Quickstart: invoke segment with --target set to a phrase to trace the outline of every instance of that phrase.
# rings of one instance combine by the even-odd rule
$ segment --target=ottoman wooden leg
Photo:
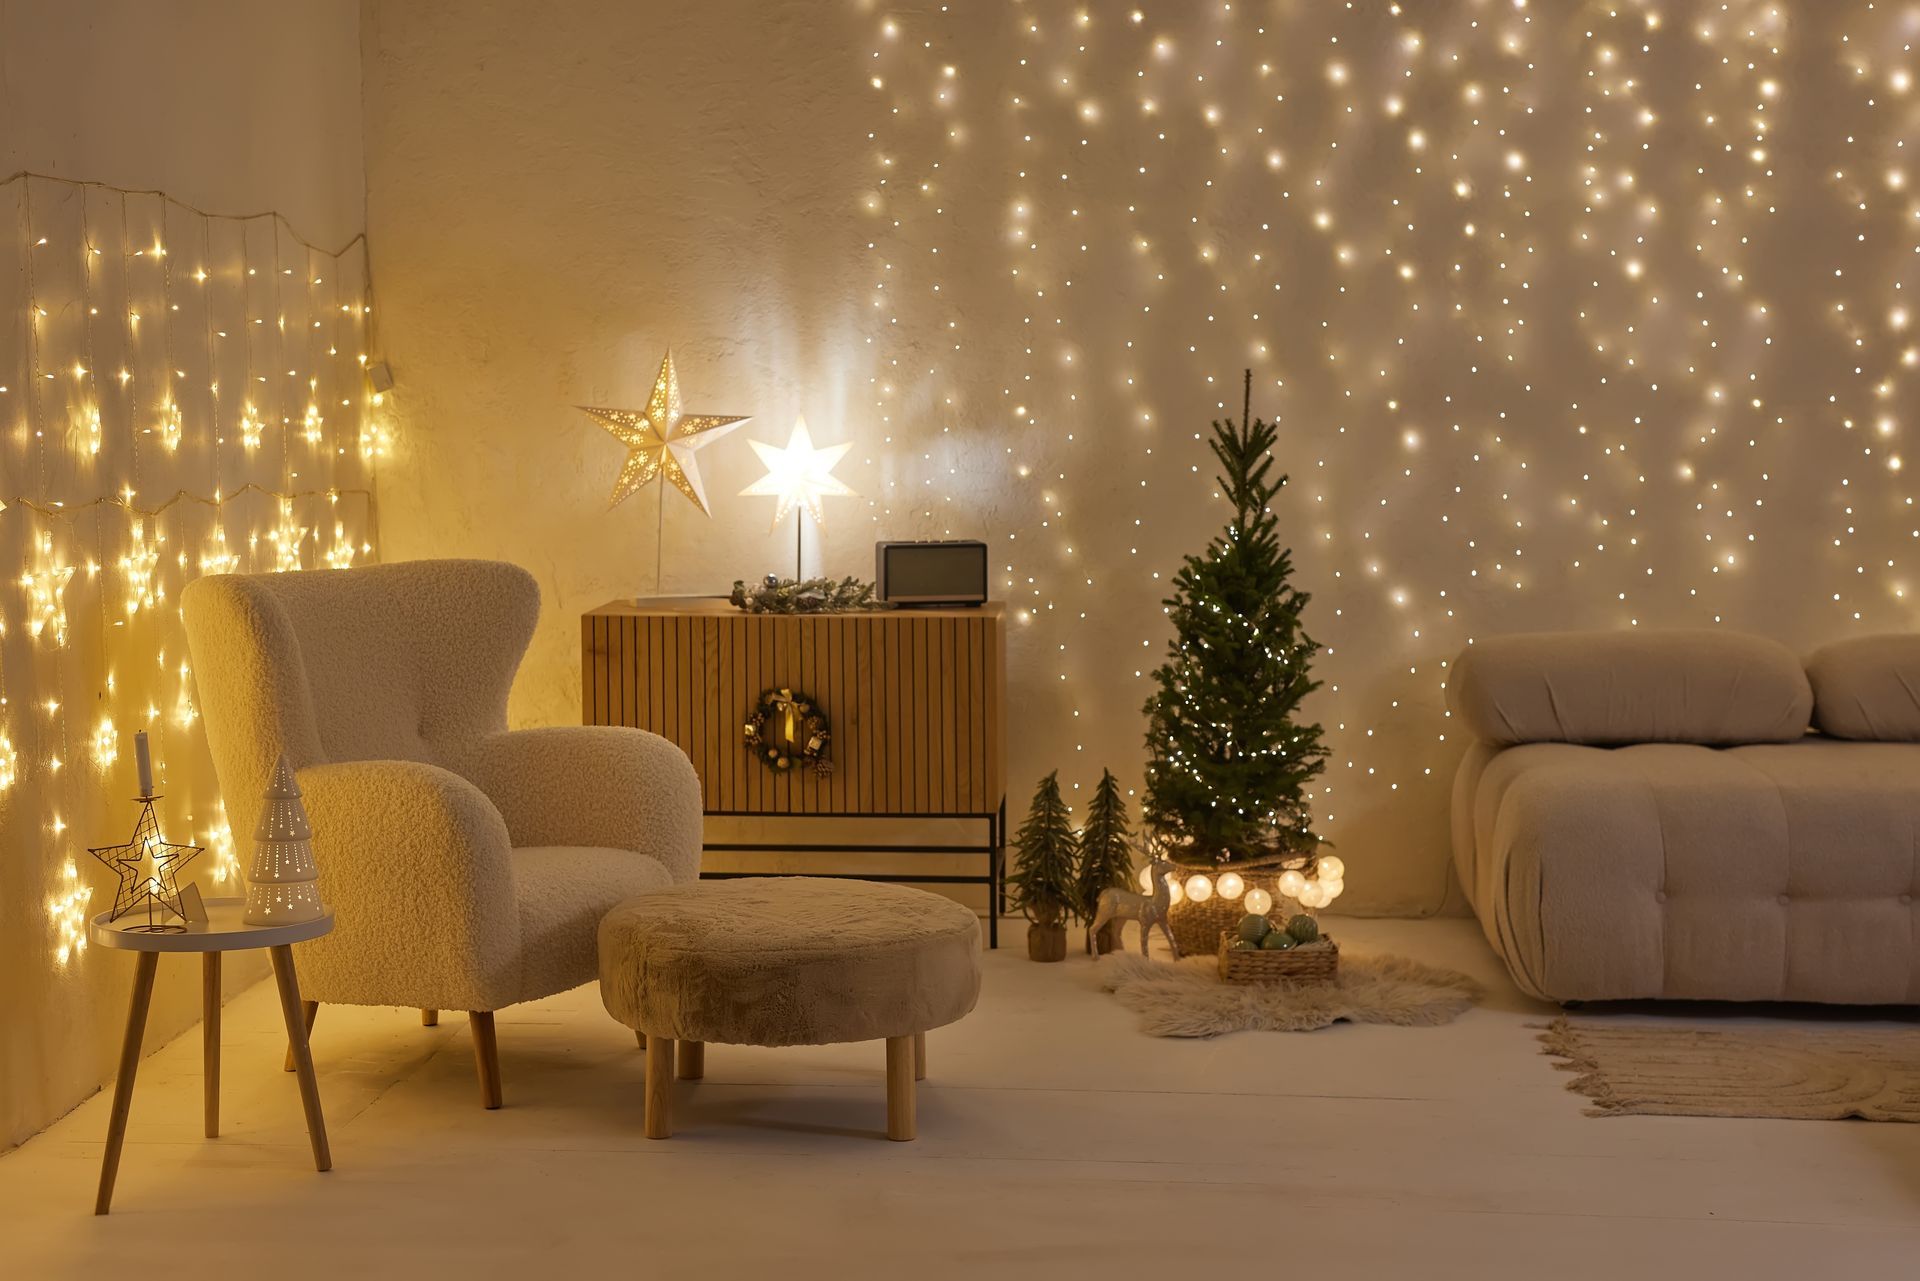
[[[438,1025],[439,1017],[439,1010],[424,1008],[420,1010],[422,1027],[434,1027]]]
[[[683,1080],[698,1080],[704,1077],[704,1053],[705,1043],[701,1041],[678,1040],[678,1057],[677,1076]]]
[[[914,1034],[914,1078],[917,1082],[927,1078],[925,1032]]]
[[[652,1035],[646,1039],[645,1116],[645,1136],[651,1139],[664,1139],[672,1136],[672,1111],[674,1074],[675,1039]]]
[[[648,1042],[647,1036],[644,1032],[635,1030],[635,1036],[638,1048],[643,1051],[647,1048]]]
[[[887,1138],[896,1141],[910,1141],[916,1137],[914,1054],[913,1036],[887,1037],[886,1044],[887,1086]]]

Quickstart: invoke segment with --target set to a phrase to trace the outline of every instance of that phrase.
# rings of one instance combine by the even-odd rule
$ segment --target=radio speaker
[[[987,600],[987,545],[977,540],[947,541],[882,541],[876,544],[876,582],[878,599],[899,606],[979,606]]]

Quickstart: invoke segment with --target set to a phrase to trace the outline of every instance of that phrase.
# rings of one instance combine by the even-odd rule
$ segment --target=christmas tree
[[[1028,942],[1030,958],[1037,960],[1062,960],[1065,953],[1065,924],[1075,911],[1077,900],[1075,873],[1078,845],[1069,812],[1058,787],[1057,772],[1049,774],[1038,786],[1028,816],[1016,835],[1020,866],[1007,880],[1013,904],[1032,921]]]
[[[255,832],[255,854],[248,880],[243,921],[252,925],[283,925],[313,921],[327,914],[317,888],[318,873],[312,850],[312,831],[300,792],[285,758],[280,756],[264,794],[261,816]]]
[[[1317,846],[1303,789],[1322,771],[1326,754],[1320,725],[1297,719],[1302,700],[1318,686],[1309,673],[1318,646],[1304,631],[1301,614],[1311,598],[1291,585],[1291,552],[1281,545],[1273,502],[1288,477],[1274,474],[1275,425],[1250,418],[1250,372],[1241,422],[1214,421],[1211,449],[1223,470],[1216,480],[1233,509],[1233,519],[1200,555],[1189,556],[1174,580],[1174,595],[1164,602],[1176,632],[1165,661],[1153,674],[1158,687],[1146,704],[1148,754],[1142,817],[1166,842],[1170,857],[1185,866],[1206,867],[1312,855]]]
[[[1076,908],[1081,920],[1093,921],[1101,893],[1109,888],[1131,889],[1133,871],[1127,806],[1112,772],[1104,770],[1088,809],[1088,818],[1079,835],[1080,858],[1076,876]],[[1111,923],[1104,930],[1108,937],[1101,942],[1102,951],[1112,950],[1117,927]]]

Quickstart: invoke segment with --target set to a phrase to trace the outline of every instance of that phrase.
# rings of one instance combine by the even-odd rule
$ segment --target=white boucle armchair
[[[574,726],[507,731],[506,697],[537,620],[540,594],[530,574],[509,564],[456,560],[407,562],[347,570],[204,577],[185,587],[182,605],[207,735],[243,865],[265,785],[279,752],[294,769],[313,827],[320,891],[337,920],[329,936],[297,946],[309,1024],[321,1003],[381,1005],[468,1011],[485,1106],[502,1102],[492,1012],[569,989],[596,977],[596,930],[606,911],[630,895],[699,877],[702,811],[699,785],[688,758],[666,740],[635,728]]]

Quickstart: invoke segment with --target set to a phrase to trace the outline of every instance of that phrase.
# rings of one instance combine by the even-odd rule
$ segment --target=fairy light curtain
[[[134,788],[129,763],[134,732],[150,731],[169,828],[210,849],[203,875],[216,891],[238,892],[233,845],[200,727],[177,602],[181,586],[199,574],[343,567],[374,555],[373,466],[386,447],[381,410],[362,376],[369,318],[364,241],[333,249],[306,243],[279,215],[214,216],[160,194],[21,173],[0,183],[0,217],[12,218],[12,234],[0,240],[0,612],[0,847],[0,893],[48,905],[44,956],[15,959],[68,965],[83,942],[95,871],[75,857],[92,838],[122,826]]]
[[[1315,799],[1316,825],[1345,854],[1358,907],[1433,908],[1445,891],[1448,790],[1460,747],[1443,710],[1449,660],[1476,636],[1511,630],[1696,626],[1752,629],[1794,644],[1913,625],[1920,526],[1908,462],[1920,351],[1909,284],[1920,266],[1914,7],[1856,0],[1319,2],[1263,0],[1047,5],[1004,3],[872,7],[859,75],[871,108],[867,227],[874,414],[905,444],[880,461],[882,519],[942,537],[992,533],[999,587],[1014,612],[1014,698],[1027,712],[1015,773],[1095,780],[1104,764],[1137,781],[1145,680],[1165,648],[1167,577],[1216,525],[1206,420],[1238,411],[1240,367],[1254,368],[1254,411],[1280,417],[1285,511],[1326,685],[1311,707],[1335,753]]]

